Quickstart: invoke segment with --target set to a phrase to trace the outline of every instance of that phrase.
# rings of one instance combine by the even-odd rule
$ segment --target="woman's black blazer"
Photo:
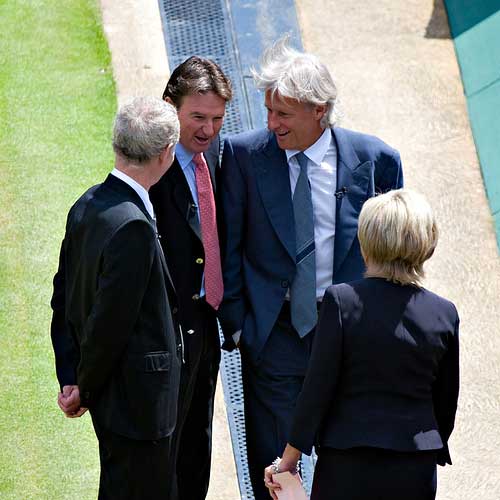
[[[325,293],[306,379],[297,403],[289,441],[295,447],[310,455],[312,445],[343,449],[358,447],[374,447],[402,451],[438,450],[438,464],[452,463],[446,443],[454,426],[459,387],[459,356],[458,339],[459,319],[455,306],[450,302],[423,288],[398,285],[380,278],[367,278],[358,281],[329,287]]]

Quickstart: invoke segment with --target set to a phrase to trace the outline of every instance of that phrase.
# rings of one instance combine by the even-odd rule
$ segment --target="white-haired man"
[[[295,401],[301,389],[309,358],[319,306],[325,290],[330,284],[360,279],[365,269],[356,234],[358,216],[364,201],[376,193],[401,187],[403,180],[399,153],[377,138],[335,127],[337,90],[328,69],[315,56],[292,50],[283,39],[265,52],[259,72],[253,72],[257,88],[264,90],[269,128],[237,135],[226,140],[223,154],[221,195],[224,220],[224,299],[219,316],[226,340],[224,347],[229,350],[239,343],[241,349],[249,468],[256,500],[269,497],[263,481],[263,469],[282,451],[288,436]]]
[[[99,500],[123,499],[168,498],[171,480],[167,474],[172,434],[176,419],[180,366],[176,320],[169,307],[175,305],[176,298],[157,236],[153,208],[148,195],[149,188],[158,181],[171,165],[179,135],[179,121],[174,107],[157,98],[137,98],[121,108],[116,117],[113,136],[115,167],[102,184],[90,188],[73,206],[69,212],[51,304],[53,311],[51,333],[61,391],[57,403],[68,417],[79,417],[89,409],[99,444],[101,467]]]

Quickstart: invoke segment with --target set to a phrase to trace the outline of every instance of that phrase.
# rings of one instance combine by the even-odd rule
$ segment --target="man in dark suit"
[[[51,332],[60,386],[59,405],[68,417],[79,417],[89,408],[99,445],[101,468],[99,499],[141,500],[145,498],[167,498],[171,483],[165,472],[170,454],[171,435],[175,426],[180,369],[177,348],[177,335],[169,304],[175,297],[155,228],[154,213],[148,194],[149,188],[160,179],[172,163],[174,148],[179,136],[179,122],[174,108],[157,98],[137,98],[129,104],[122,107],[116,117],[113,136],[115,167],[102,184],[92,187],[73,205],[68,216],[65,236],[62,244],[58,271],[54,279],[53,310]]]
[[[293,408],[301,388],[309,358],[319,302],[329,285],[361,278],[365,269],[356,235],[358,214],[365,200],[377,193],[401,187],[403,180],[399,153],[377,138],[335,127],[337,90],[328,69],[313,55],[296,52],[282,40],[264,54],[260,73],[253,73],[258,87],[265,91],[265,102],[268,112],[268,130],[257,130],[226,139],[223,153],[221,195],[224,223],[223,265],[225,296],[218,315],[226,340],[223,348],[230,349],[239,344],[241,348],[249,467],[255,496],[259,500],[269,497],[263,482],[263,470],[282,450],[288,436]]]
[[[179,410],[174,439],[175,470],[171,471],[172,476],[177,478],[177,492],[175,486],[172,497],[184,500],[204,500],[208,489],[211,459],[211,435],[214,399],[220,356],[220,346],[216,316],[223,291],[220,256],[216,219],[215,190],[219,167],[219,132],[222,126],[227,102],[232,98],[231,84],[218,66],[211,61],[193,55],[174,70],[167,84],[163,98],[177,107],[180,123],[180,141],[176,148],[173,166],[151,190],[151,199],[156,213],[161,242],[178,296],[180,321],[183,337],[184,351],[179,398]]]

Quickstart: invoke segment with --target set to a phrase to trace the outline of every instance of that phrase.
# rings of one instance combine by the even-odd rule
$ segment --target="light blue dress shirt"
[[[195,170],[196,167],[193,161],[194,153],[187,151],[179,142],[176,146],[175,152],[176,158],[181,168],[188,183],[195,206],[197,211],[198,221],[200,221],[200,217],[198,203],[198,196],[196,183]]]
[[[183,172],[190,189],[193,201],[196,207],[198,221],[200,221],[200,216],[198,202],[198,196],[196,182],[195,169],[196,167],[193,161],[194,153],[188,151],[179,143],[177,143],[175,151],[176,158]],[[204,280],[204,275],[203,273],[201,289],[199,294],[201,298],[205,295]]]

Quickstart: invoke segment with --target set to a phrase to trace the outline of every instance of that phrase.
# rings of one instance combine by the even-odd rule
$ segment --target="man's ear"
[[[317,120],[321,120],[325,114],[327,110],[327,105],[325,104],[323,105],[315,105],[314,110],[314,115]]]
[[[172,149],[175,148],[175,144],[173,143],[171,144],[170,144],[164,149],[160,153],[160,161],[162,161],[163,162],[165,158],[172,154]]]
[[[174,103],[170,97],[166,97],[165,96],[164,101],[174,106],[175,107],[176,107]]]

